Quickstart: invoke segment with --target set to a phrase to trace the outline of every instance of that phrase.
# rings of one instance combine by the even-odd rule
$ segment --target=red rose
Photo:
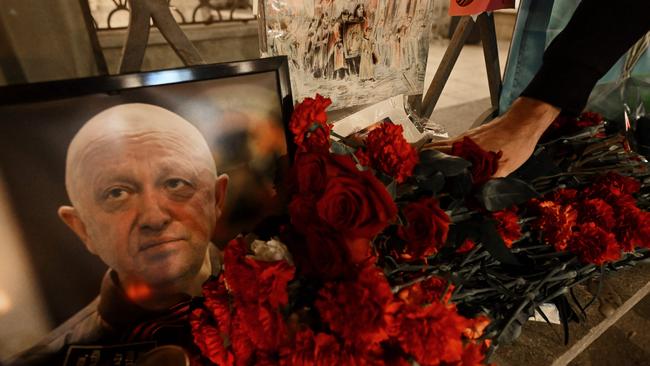
[[[323,322],[329,325],[330,329],[341,336],[348,345],[357,345],[363,347],[381,342],[389,338],[386,332],[387,322],[387,309],[393,298],[390,286],[382,271],[373,265],[362,269],[355,281],[329,282],[319,291],[319,296],[315,303]]]
[[[395,178],[398,183],[404,182],[407,178],[411,176],[414,168],[418,161],[417,151],[407,142],[403,136],[403,127],[400,125],[395,125],[391,123],[384,123],[379,127],[374,129],[368,134],[366,142],[367,153],[370,158],[373,167],[385,174]]]
[[[607,262],[618,260],[621,255],[621,250],[614,234],[606,231],[594,223],[590,222],[578,226],[578,232],[572,238],[567,247],[570,252],[576,254],[582,263],[589,263],[597,265],[601,265]]]
[[[332,169],[328,153],[297,153],[290,174],[290,184],[294,192],[304,195],[311,194],[315,196],[321,195],[325,187],[326,180],[328,175],[328,169]]]
[[[519,218],[516,213],[518,208],[514,207],[513,208],[495,212],[491,215],[497,220],[496,228],[507,248],[511,248],[513,242],[522,237],[521,228],[519,224]]]
[[[295,194],[290,204],[289,209],[292,222],[296,227],[298,231],[304,233],[311,230],[311,226],[324,225],[340,233],[347,240],[362,238],[371,239],[383,230],[396,215],[397,211],[395,204],[383,184],[369,171],[359,171],[354,161],[348,156],[321,154],[309,158],[309,154],[299,154],[293,167],[295,176],[301,176],[304,161],[308,161],[311,167],[318,165],[313,160],[321,160],[323,170],[313,169],[309,171],[319,171],[320,180],[308,179],[310,183],[298,184],[298,191],[312,191],[309,193]],[[304,185],[320,188],[316,189],[303,188]]]
[[[322,97],[318,93],[315,98],[306,98],[300,103],[295,106],[289,125],[289,129],[294,135],[294,141],[301,151],[327,151],[329,148],[329,137],[330,127],[327,122],[326,108],[331,104],[331,99]]]
[[[457,141],[452,144],[452,155],[460,157],[472,163],[470,170],[472,175],[473,183],[476,185],[481,185],[491,178],[498,169],[498,162],[502,155],[501,151],[497,152],[485,151],[470,138],[465,136],[462,141]]]
[[[461,361],[463,353],[463,331],[471,326],[471,322],[457,313],[455,308],[438,303],[432,303],[424,307],[404,304],[399,308],[389,329],[390,336],[398,342],[403,351],[412,356],[417,363],[423,366],[446,364],[455,364]]]
[[[447,238],[450,223],[450,219],[444,211],[439,206],[437,200],[430,198],[423,198],[418,201],[410,203],[402,210],[407,222],[405,226],[400,226],[398,230],[398,236],[402,239],[406,241],[405,254],[407,258],[425,258],[434,254],[443,246]]]
[[[335,231],[322,228],[321,230],[314,228],[305,235],[304,248],[305,256],[300,259],[302,273],[308,276],[313,276],[325,280],[331,280],[351,277],[357,272],[357,268],[364,265],[368,261],[373,264],[374,262],[371,258],[371,253],[370,242],[364,239],[348,241]]]

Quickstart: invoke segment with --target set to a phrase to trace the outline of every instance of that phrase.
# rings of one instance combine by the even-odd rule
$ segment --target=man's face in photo
[[[111,267],[121,274],[132,274],[151,284],[173,280],[200,266],[216,222],[214,177],[193,161],[181,144],[158,136],[135,136],[124,140],[118,152],[111,144],[96,147],[88,162],[89,166],[98,167],[89,172],[86,199],[84,203],[88,234],[93,243],[93,250]]]
[[[107,129],[98,133],[85,133],[91,136],[75,153],[73,172],[68,185],[73,188],[76,213],[82,226],[75,229],[60,212],[63,218],[81,238],[90,250],[117,272],[121,280],[144,283],[153,286],[161,286],[196,275],[203,262],[220,213],[219,201],[225,190],[225,182],[217,178],[213,160],[205,148],[197,148],[197,136],[189,136],[184,126],[167,131],[163,128],[166,118],[181,118],[169,112],[155,111],[161,113],[147,116],[161,125],[150,129],[149,122],[134,128]]]

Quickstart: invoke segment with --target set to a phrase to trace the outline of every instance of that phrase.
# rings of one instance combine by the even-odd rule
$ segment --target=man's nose
[[[165,206],[165,199],[164,195],[153,190],[149,191],[143,191],[141,198],[141,202],[139,222],[139,226],[141,230],[154,231],[160,231],[165,229],[171,221],[171,217]]]

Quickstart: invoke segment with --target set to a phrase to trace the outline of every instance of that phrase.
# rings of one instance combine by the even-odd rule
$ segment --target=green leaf
[[[532,198],[539,197],[539,194],[527,183],[518,179],[508,177],[504,178],[495,178],[488,181],[482,186],[476,197],[485,207],[489,211],[497,211],[505,209],[512,206],[526,202]]]
[[[496,221],[489,219],[484,219],[480,226],[480,241],[488,251],[489,251],[493,258],[504,264],[518,266],[522,264],[505,245],[501,237],[496,228]]]
[[[338,155],[346,155],[354,153],[355,150],[342,143],[335,141],[331,143],[331,148],[330,148],[332,153]]]
[[[445,183],[445,176],[440,171],[430,176],[424,178],[416,177],[417,184],[419,188],[423,190],[428,191],[434,194],[440,191],[444,187]]]
[[[397,196],[397,184],[395,180],[392,180],[386,187],[387,190],[394,202]]]
[[[313,132],[320,128],[322,128],[322,125],[316,122],[312,122],[308,129],[308,132]]]
[[[440,171],[446,176],[454,176],[462,173],[471,166],[470,162],[459,157],[448,155],[436,150],[422,150],[419,155],[420,161],[419,165],[415,169],[416,174],[421,173],[428,175],[433,172]]]
[[[459,200],[463,200],[469,195],[472,190],[473,183],[472,178],[468,171],[464,170],[463,174],[460,174],[447,178],[446,189],[453,198]]]

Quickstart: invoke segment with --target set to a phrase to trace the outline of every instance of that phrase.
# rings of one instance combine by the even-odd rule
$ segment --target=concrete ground
[[[452,72],[432,115],[431,119],[445,127],[450,136],[458,135],[464,131],[490,106],[489,93],[486,70],[482,46],[469,44],[464,47]],[[432,79],[436,69],[442,58],[449,42],[448,40],[435,40],[430,44],[425,81],[425,92]],[[500,65],[503,73],[508,53],[509,40],[498,40]]]
[[[630,311],[621,318],[618,322],[602,335],[568,365],[575,366],[635,366],[650,365],[650,295],[642,300]]]

